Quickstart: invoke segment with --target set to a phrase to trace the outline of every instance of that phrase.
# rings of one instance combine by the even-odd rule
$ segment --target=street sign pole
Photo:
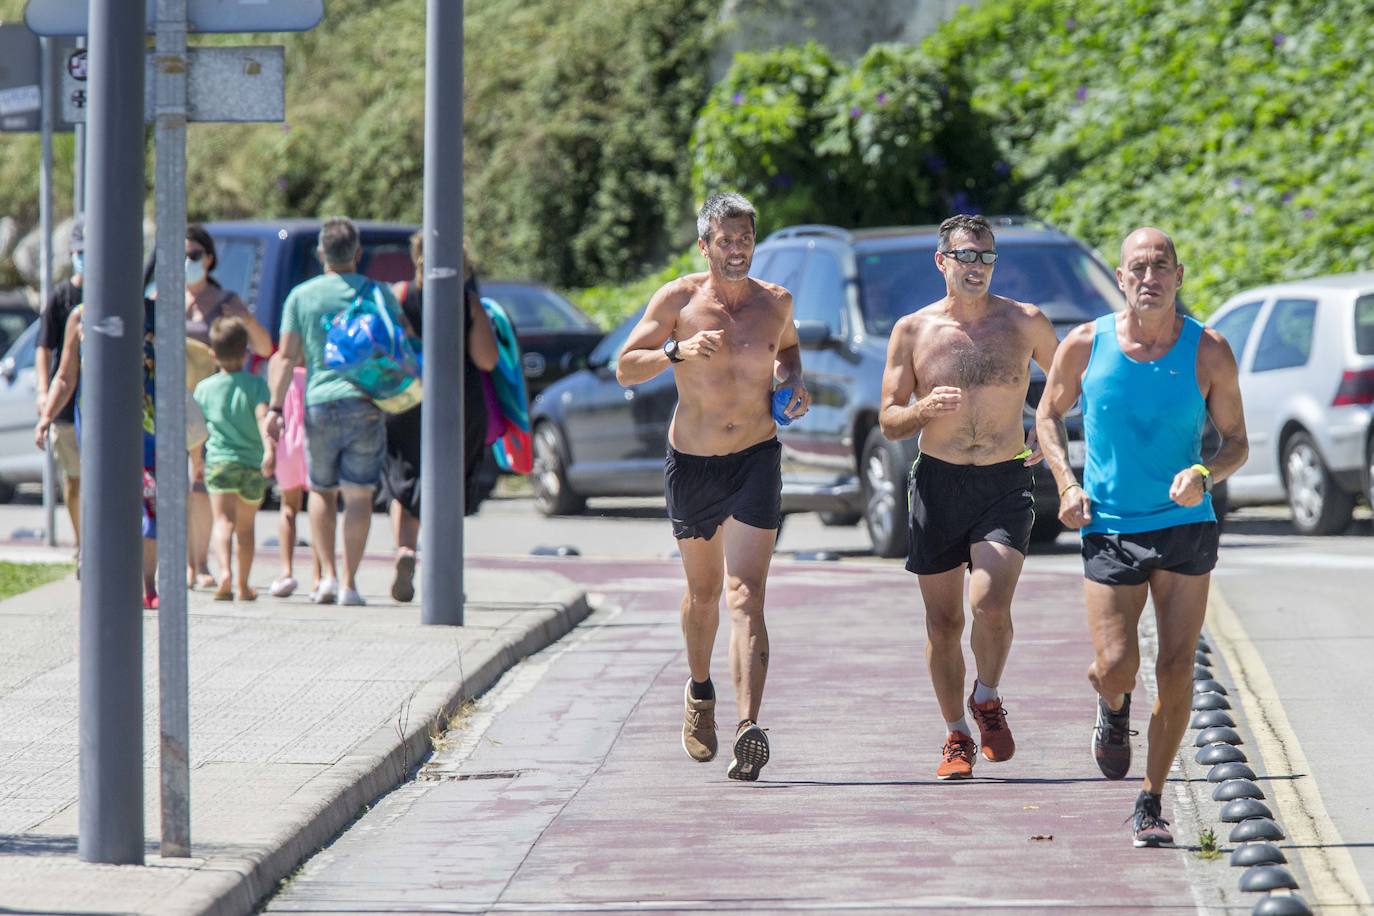
[[[142,489],[142,273],[144,21],[127,13],[127,0],[91,0],[89,21],[90,73],[88,200],[82,389],[83,573],[81,584],[79,698],[80,789],[78,850],[81,861],[108,864],[144,864],[143,681],[141,590],[142,548],[139,520]]]
[[[40,53],[40,148],[40,301],[45,308],[52,292],[52,193],[54,98],[52,74],[52,39],[44,37],[39,39]],[[56,546],[56,474],[52,444],[50,439],[45,443],[43,470],[43,496],[45,520],[45,540],[48,547]]]
[[[153,73],[156,110],[156,265],[158,295],[155,320],[156,376],[157,507],[159,550],[159,632],[161,835],[162,857],[190,857],[188,628],[186,582],[188,480],[186,446],[185,278],[187,75],[187,0],[159,0]]]
[[[440,472],[456,456],[464,456],[465,301],[463,263],[463,0],[428,0],[427,12],[424,207],[423,359],[426,395],[422,401],[422,466],[429,470],[421,476],[423,514],[420,542],[426,552],[421,568],[423,624],[462,625],[464,620],[464,553],[465,475]]]
[[[76,217],[81,217],[85,210],[85,184],[86,130],[84,121],[74,124],[74,161],[73,212]],[[82,50],[86,48],[86,38],[82,36],[76,39],[76,48]]]

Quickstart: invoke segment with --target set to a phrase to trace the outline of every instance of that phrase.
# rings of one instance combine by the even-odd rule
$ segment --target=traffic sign
[[[284,49],[279,46],[259,47],[188,47],[187,120],[195,122],[276,122],[284,120]],[[75,123],[85,122],[88,93],[83,58],[79,66],[68,64],[63,72],[61,88],[63,117]],[[145,120],[152,121],[155,115],[155,52],[149,52],[145,68]]]
[[[39,132],[42,105],[41,74],[41,56],[38,37],[21,23],[0,25],[0,132]],[[60,39],[53,42],[50,78],[56,83],[60,69],[74,45],[72,39]],[[56,131],[71,131],[72,123],[56,117],[52,128]]]
[[[218,33],[307,31],[317,25],[323,16],[323,0],[188,0],[188,29],[193,32]],[[50,36],[80,36],[86,34],[90,0],[28,0],[25,9],[25,23],[35,34]],[[157,0],[146,0],[146,22],[149,33],[155,30],[157,18]]]

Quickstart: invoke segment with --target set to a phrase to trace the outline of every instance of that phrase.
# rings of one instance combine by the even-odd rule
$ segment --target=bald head
[[[1175,246],[1171,238],[1161,230],[1150,227],[1143,227],[1130,232],[1123,242],[1120,253],[1120,264],[1125,265],[1129,252],[1138,248],[1149,248],[1163,247],[1174,265],[1179,264]]]

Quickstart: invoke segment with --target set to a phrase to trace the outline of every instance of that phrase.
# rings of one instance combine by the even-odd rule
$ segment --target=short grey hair
[[[975,239],[987,238],[995,244],[995,237],[990,224],[986,218],[980,215],[959,214],[948,218],[941,223],[938,230],[939,246],[941,251],[948,250],[953,235],[958,232],[964,232],[969,234]]]
[[[710,195],[698,212],[697,221],[698,236],[703,241],[710,243],[714,223],[722,219],[743,217],[747,216],[750,220],[752,228],[756,229],[757,214],[753,205],[743,196],[734,192],[718,192]]]
[[[318,249],[321,259],[327,267],[335,268],[350,266],[356,261],[360,250],[360,238],[356,225],[348,217],[332,217],[325,221],[319,233]]]

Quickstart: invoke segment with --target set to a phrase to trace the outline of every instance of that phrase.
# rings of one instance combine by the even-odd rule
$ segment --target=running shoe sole
[[[937,774],[936,778],[942,781],[960,781],[972,778],[973,774],[971,771],[968,773],[957,773],[941,776]]]
[[[409,603],[415,596],[414,582],[414,576],[416,565],[416,558],[414,554],[406,554],[397,558],[395,562],[395,578],[392,585],[391,592],[393,599],[401,603]]]
[[[1133,839],[1133,844],[1135,848],[1173,848],[1175,844],[1171,835],[1168,839],[1157,837],[1137,837]]]
[[[770,751],[768,739],[760,727],[753,725],[743,731],[735,740],[733,747],[733,756],[727,774],[728,778],[743,781],[757,781],[761,768],[769,761]]]

